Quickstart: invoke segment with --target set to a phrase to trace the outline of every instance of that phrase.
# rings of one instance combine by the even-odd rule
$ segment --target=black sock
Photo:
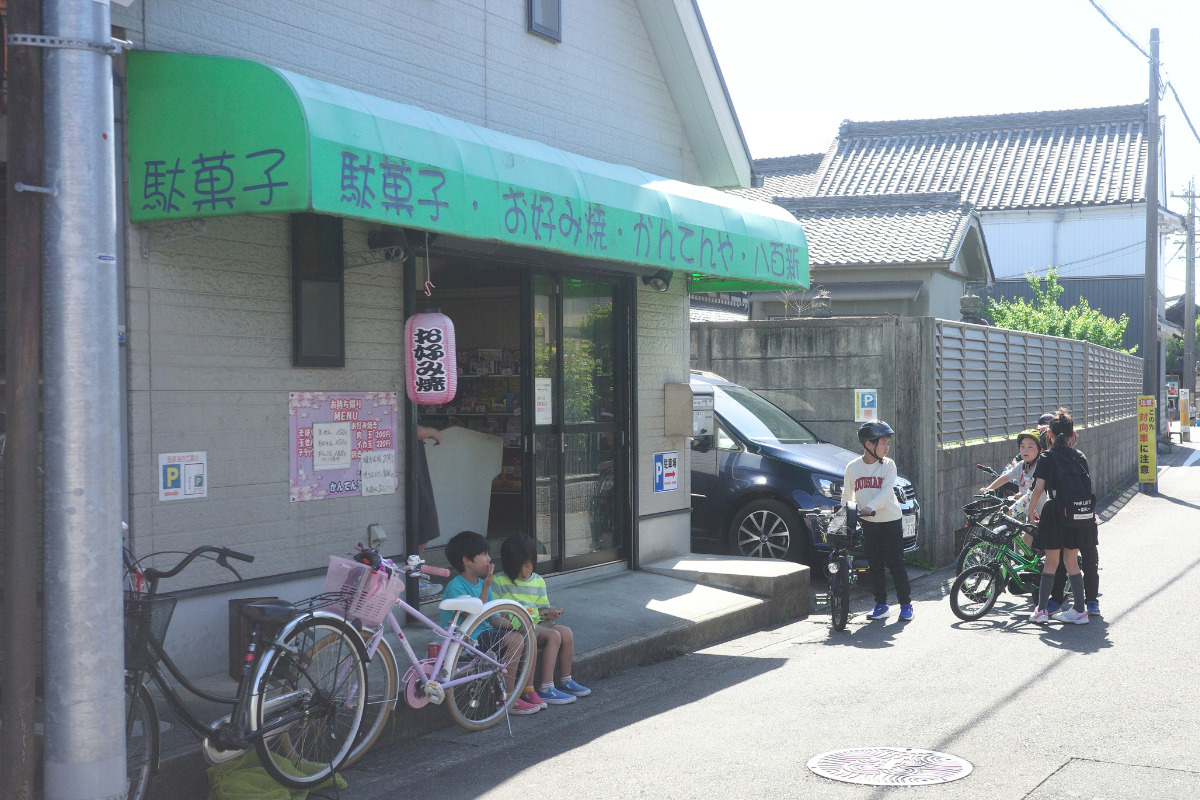
[[[1074,609],[1078,612],[1082,612],[1086,609],[1085,601],[1084,580],[1081,571],[1068,576],[1070,582],[1073,599]]]
[[[1054,580],[1054,574],[1043,572],[1040,577],[1038,610],[1047,610],[1047,605],[1051,597]]]

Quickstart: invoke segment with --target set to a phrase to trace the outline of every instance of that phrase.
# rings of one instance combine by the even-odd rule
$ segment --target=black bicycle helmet
[[[884,436],[891,436],[896,433],[889,424],[881,420],[879,421],[867,422],[860,426],[858,430],[858,437],[861,445],[869,441],[875,441]]]

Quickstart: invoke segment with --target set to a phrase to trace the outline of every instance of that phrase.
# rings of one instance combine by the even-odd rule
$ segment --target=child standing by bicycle
[[[897,470],[896,463],[887,457],[894,431],[885,421],[865,422],[857,431],[863,455],[848,464],[845,471],[842,495],[842,503],[857,502],[864,535],[865,554],[869,563],[876,605],[866,618],[873,620],[886,617],[890,609],[887,603],[885,568],[891,573],[900,607],[899,619],[907,621],[913,618],[910,587],[903,556],[902,511],[895,493]]]
[[[572,675],[574,645],[572,629],[557,621],[563,612],[549,604],[545,580],[536,573],[536,550],[532,540],[525,536],[517,535],[506,540],[501,547],[501,562],[503,573],[495,578],[496,593],[502,598],[510,599],[525,607],[536,625],[538,646],[541,653],[541,683],[528,688],[522,699],[538,705],[573,703],[577,698],[589,695],[591,690],[574,681]],[[561,678],[556,682],[554,678],[556,664]]]
[[[1094,530],[1094,502],[1086,458],[1072,446],[1075,436],[1072,417],[1066,409],[1060,408],[1049,425],[1054,444],[1039,458],[1031,504],[1035,509],[1044,492],[1052,492],[1052,500],[1045,505],[1038,521],[1038,530],[1034,546],[1045,551],[1043,571],[1040,580],[1038,608],[1030,615],[1030,622],[1046,623],[1050,621],[1049,609],[1055,574],[1061,561],[1064,565],[1072,591],[1074,607],[1055,613],[1054,618],[1067,623],[1088,624],[1084,582],[1078,559],[1080,546],[1086,544]],[[1085,495],[1090,495],[1090,507]]]
[[[485,604],[495,599],[491,589],[494,571],[486,538],[474,531],[462,531],[450,539],[445,548],[446,557],[451,567],[459,573],[448,582],[443,592],[443,600],[465,595],[480,598]],[[505,636],[500,630],[488,629],[478,638],[482,648],[489,650],[495,647],[521,647],[521,638],[516,636]],[[537,712],[542,708],[519,697],[509,712],[518,715],[529,715]],[[443,609],[440,618],[441,626],[447,629],[456,612]],[[508,686],[508,691],[517,691],[518,687]]]
[[[1036,519],[1049,496],[1041,497],[1036,508],[1030,508],[1028,501],[1031,497],[1034,483],[1034,474],[1039,457],[1043,449],[1042,436],[1037,430],[1030,429],[1020,432],[1016,437],[1019,449],[1018,458],[1010,467],[990,484],[982,489],[983,492],[990,491],[1010,481],[1017,483],[1017,501],[1014,505],[1014,511],[1023,506],[1030,515],[1030,519]],[[1032,546],[1033,537],[1028,534],[1023,534],[1023,538],[1027,546]]]

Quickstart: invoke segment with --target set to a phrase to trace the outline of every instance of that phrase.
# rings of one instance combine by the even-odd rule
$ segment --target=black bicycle
[[[830,546],[827,567],[829,586],[828,601],[831,613],[831,626],[838,631],[844,630],[848,621],[851,589],[857,584],[859,574],[867,572],[867,568],[855,567],[854,558],[863,554],[863,533],[856,504],[849,503],[832,509],[816,509],[805,512],[811,530],[815,537]]]
[[[210,764],[224,763],[254,748],[262,767],[281,785],[294,789],[311,789],[328,780],[350,753],[360,726],[367,699],[364,645],[358,631],[337,614],[319,610],[324,606],[345,603],[341,594],[323,595],[296,605],[280,602],[261,602],[244,605],[240,612],[253,624],[236,695],[230,698],[206,692],[190,682],[162,648],[177,598],[157,594],[159,580],[176,576],[201,555],[215,561],[241,579],[228,559],[252,562],[255,557],[225,547],[203,546],[191,551],[171,570],[144,569],[125,551],[127,586],[125,604],[126,721],[128,800],[142,800],[159,763],[159,719],[146,682],[154,681],[172,712],[191,732],[204,740],[202,750]],[[197,718],[184,704],[162,666],[187,691],[203,699],[233,707],[230,715],[209,725]]]

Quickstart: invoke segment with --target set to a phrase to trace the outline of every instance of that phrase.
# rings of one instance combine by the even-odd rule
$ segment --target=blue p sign
[[[162,467],[162,489],[178,489],[182,488],[182,475],[179,465],[173,464],[169,464]]]

